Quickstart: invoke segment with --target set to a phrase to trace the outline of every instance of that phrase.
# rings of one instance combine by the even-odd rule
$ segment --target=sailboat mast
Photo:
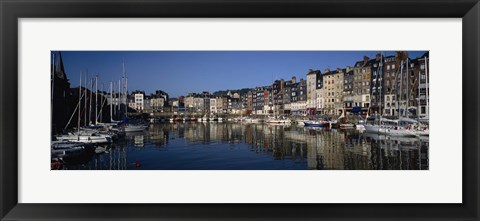
[[[402,95],[402,88],[403,80],[402,82],[403,78],[402,79],[403,71],[403,60],[401,61],[400,70],[400,87],[398,91],[400,96],[397,96],[397,106],[398,110],[397,114],[399,118],[401,113],[400,111],[401,107],[400,108],[400,103],[403,96]]]
[[[126,85],[125,70],[125,66],[124,61],[123,59],[122,66],[122,96],[126,99],[125,93],[126,89],[125,90]],[[120,103],[123,103],[123,99],[122,97],[122,102]]]
[[[425,56],[425,68],[426,84],[425,88],[426,90],[426,114],[428,120],[429,118],[429,93],[428,76],[428,57]]]
[[[407,73],[406,71],[407,77],[406,75],[407,81],[407,86],[406,84],[407,91],[405,92],[407,96],[407,105],[405,105],[405,117],[408,117],[408,106],[410,102],[410,97],[408,95],[408,87],[410,83],[408,80],[408,74],[409,76],[408,69],[408,56],[407,58]]]
[[[87,91],[87,79],[88,71],[87,69],[87,74],[85,76],[85,86],[84,90],[85,96],[84,109],[85,113],[84,118],[85,116],[84,120],[84,124],[86,127],[87,123],[87,98],[88,98],[87,94],[88,96]]]
[[[406,89],[406,100],[405,113],[405,117],[408,117],[408,113],[409,99],[409,73],[408,60],[409,60],[407,56],[406,63],[406,82],[407,80]]]
[[[82,92],[81,90],[82,82],[82,72],[80,72],[80,78],[79,91],[79,95],[78,106],[80,107],[81,100],[82,94],[81,96]],[[79,110],[82,108],[79,108],[78,116],[77,129],[77,133],[79,136],[80,132],[80,126],[81,120],[80,115],[81,111]]]
[[[380,76],[380,83],[379,81],[380,89],[380,106],[379,104],[380,112],[380,119],[383,115],[383,111],[382,107],[383,105],[382,98],[383,82],[383,55],[381,52],[381,57],[379,67],[379,71],[378,75]]]
[[[110,81],[110,119],[112,123],[113,121],[113,88],[112,81]]]
[[[121,88],[121,81],[119,78],[118,85],[118,100],[117,98],[118,103],[117,107],[119,116],[120,114],[120,104]]]
[[[123,111],[122,113],[123,109],[122,106],[124,97],[125,85],[125,80],[123,75],[122,74],[121,81],[121,88],[120,103],[120,113],[121,113],[120,117],[124,116],[123,115]]]
[[[91,124],[92,106],[92,99],[93,95],[92,97],[93,89],[93,77],[90,82],[91,86],[90,84],[91,88],[90,86],[90,92],[89,107],[89,115],[88,113],[89,119],[89,123],[87,124]]]
[[[96,90],[95,95],[95,125],[99,124],[98,123],[98,111],[97,113],[98,109],[97,107],[98,103],[98,75],[97,73],[95,80],[95,92]]]
[[[102,112],[104,104],[103,102],[105,101],[103,101],[104,97],[104,83],[102,83],[101,88],[102,94],[101,92],[100,101],[101,107],[99,111],[99,118],[102,123],[103,120],[103,110]]]
[[[126,84],[126,89],[125,104],[125,116],[127,119],[128,115],[127,117],[128,109],[128,77],[125,78]]]
[[[379,89],[379,83],[380,67],[380,62],[376,72],[375,77],[375,81],[373,85],[373,89],[375,89],[376,94],[377,93]],[[378,96],[376,96],[374,102],[375,100],[375,104],[378,108],[378,112],[380,112],[380,108]],[[373,102],[371,102],[370,106],[373,106]],[[370,92],[373,94],[373,90]],[[372,99],[372,97],[374,96],[371,96],[371,101]],[[377,112],[374,114],[378,114]]]
[[[420,93],[421,95],[420,91],[421,87],[421,71],[419,71],[418,78],[418,90],[417,107],[417,119],[421,118],[420,117],[420,113],[419,115],[420,112],[421,106],[421,98]]]
[[[125,118],[127,117],[128,105],[128,83],[126,74],[125,69],[125,63],[123,60],[122,67],[123,74],[124,80],[124,91],[125,107]]]

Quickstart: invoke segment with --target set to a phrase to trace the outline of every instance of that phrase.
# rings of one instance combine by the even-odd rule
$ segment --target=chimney
[[[402,60],[406,60],[408,57],[408,53],[404,51],[398,51],[397,50],[396,55],[397,60],[402,61]]]
[[[292,83],[295,84],[296,82],[296,77],[294,75],[292,78]]]
[[[382,57],[380,53],[377,53],[376,55],[376,59],[378,62],[381,58]]]

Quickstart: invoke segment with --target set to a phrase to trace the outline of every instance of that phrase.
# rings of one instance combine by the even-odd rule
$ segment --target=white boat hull
[[[374,133],[383,134],[391,136],[417,136],[414,132],[406,129],[400,128],[397,129],[389,127],[385,127],[377,125],[364,125],[366,133]]]

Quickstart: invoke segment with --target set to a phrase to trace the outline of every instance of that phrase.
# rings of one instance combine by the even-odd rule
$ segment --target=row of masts
[[[85,75],[82,70],[80,73],[79,88],[79,95],[78,102],[67,124],[64,129],[67,129],[74,115],[78,110],[77,129],[80,131],[82,115],[81,106],[83,105],[84,119],[83,126],[87,127],[91,125],[98,125],[102,123],[103,115],[103,109],[107,100],[104,94],[104,84],[101,85],[100,106],[98,95],[100,93],[98,89],[98,73],[94,78],[90,78],[90,83],[88,83],[88,70]],[[123,116],[126,118],[128,114],[128,79],[126,75],[124,62],[123,65],[123,70],[121,78],[118,83],[110,81],[109,93],[110,101],[110,123],[117,123],[122,120]],[[95,87],[95,105],[92,105],[94,89]],[[92,112],[94,115],[94,119],[92,123]],[[114,116],[118,117],[117,121],[114,120]],[[114,90],[118,85],[118,91]],[[90,88],[90,92],[88,92],[88,88]],[[91,108],[95,108],[93,112]],[[82,99],[84,100],[82,105]]]
[[[401,61],[400,70],[400,75],[396,74],[396,82],[398,82],[398,76],[400,80],[399,90],[396,90],[396,97],[397,115],[399,116],[408,117],[408,108],[410,103],[409,88],[409,72],[408,57],[405,62],[406,72],[406,86],[405,93],[402,87],[404,83],[403,78],[404,73],[403,69],[404,65],[404,60]],[[428,88],[429,90],[428,81],[428,57],[424,56],[425,70],[425,85],[426,115],[426,119],[430,118],[429,117],[429,109]],[[417,116],[419,119],[419,114],[421,103],[421,86],[422,84],[420,80],[421,76],[421,72],[419,72],[418,79],[415,79],[416,82],[418,80]],[[376,75],[375,88],[377,89],[380,87],[376,85],[379,81],[378,77],[381,76],[380,82],[385,82],[384,81],[384,76],[382,76],[383,66],[383,55],[382,53],[379,65],[378,72]],[[379,91],[380,103],[379,108],[380,116],[383,116],[383,112],[384,108],[382,108],[384,102],[382,102],[382,93],[383,85],[380,83],[379,84],[381,88]],[[406,95],[406,102],[403,106],[403,94],[407,94]],[[403,112],[400,103],[402,100]],[[370,98],[372,98],[372,90],[370,93]]]
[[[116,115],[122,116],[123,114],[125,118],[127,118],[128,110],[128,79],[126,75],[124,62],[123,64],[122,62],[122,74],[121,79],[118,80],[118,84],[114,84],[117,83],[112,81],[110,83],[110,98],[111,102],[110,109],[111,122],[116,122],[113,118],[113,116],[118,116]],[[115,97],[116,101],[114,102],[114,98],[113,96],[117,93],[119,94]],[[118,85],[118,90],[116,93],[114,90]],[[122,112],[122,102],[124,105],[124,109],[122,114]],[[117,103],[116,104],[116,108],[112,108],[114,103]]]

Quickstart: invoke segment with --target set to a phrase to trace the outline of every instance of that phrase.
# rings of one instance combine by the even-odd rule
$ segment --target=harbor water
[[[116,141],[108,147],[105,152],[95,154],[79,162],[63,165],[63,169],[72,170],[429,170],[429,144],[428,137],[392,137],[383,135],[364,133],[354,129],[341,129],[311,128],[294,125],[251,124],[223,122],[192,122],[190,123],[159,123],[151,124],[144,132],[127,133],[125,137]]]

